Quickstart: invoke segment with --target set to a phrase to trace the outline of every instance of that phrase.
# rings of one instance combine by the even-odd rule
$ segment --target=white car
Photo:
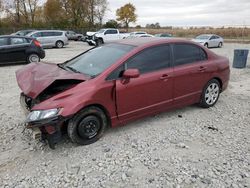
[[[213,47],[222,47],[224,42],[223,38],[217,35],[213,34],[203,34],[198,36],[194,39],[191,40],[195,42],[196,42],[202,45],[208,47],[206,48]]]
[[[117,40],[123,39],[127,37],[130,34],[126,33],[120,33],[118,29],[110,28],[106,28],[108,29],[102,29],[95,33],[91,32],[87,32],[87,37],[86,42],[90,45],[94,45],[99,46],[99,45],[107,42],[111,42]]]

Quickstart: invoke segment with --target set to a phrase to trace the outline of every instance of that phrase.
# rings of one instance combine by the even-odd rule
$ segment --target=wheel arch
[[[221,91],[223,87],[223,83],[222,80],[218,77],[214,77],[211,79],[214,79],[218,81],[220,85],[220,89]]]
[[[96,104],[90,104],[85,106],[80,109],[77,113],[82,110],[90,107],[96,107],[103,111],[106,117],[108,122],[108,126],[111,127],[111,117],[109,112],[103,105],[95,103]]]

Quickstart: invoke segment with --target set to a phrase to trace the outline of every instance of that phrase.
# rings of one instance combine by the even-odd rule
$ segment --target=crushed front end
[[[21,93],[20,98],[20,103],[24,111],[24,112],[27,116],[25,123],[26,128],[31,129],[32,129],[33,137],[35,139],[44,140],[48,140],[48,145],[49,143],[50,148],[54,149],[55,148],[55,144],[59,142],[61,140],[62,134],[61,130],[66,123],[69,118],[64,117],[60,115],[62,110],[62,109],[59,108],[46,110],[35,110],[31,111],[32,107],[36,104],[37,101],[27,96],[23,93]]]

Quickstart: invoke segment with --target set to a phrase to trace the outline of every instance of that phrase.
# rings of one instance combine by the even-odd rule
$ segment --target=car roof
[[[167,43],[187,43],[194,44],[194,43],[188,40],[176,38],[166,38],[168,39],[162,38],[153,37],[150,37],[146,38],[139,38],[127,39],[123,39],[112,43],[117,43],[121,44],[134,46],[139,47],[150,45],[164,44]]]
[[[11,35],[1,35],[0,38],[6,38],[4,37],[13,38],[22,38],[29,39],[33,39],[33,38],[25,36]]]

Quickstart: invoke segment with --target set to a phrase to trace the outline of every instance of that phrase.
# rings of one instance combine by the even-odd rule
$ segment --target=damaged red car
[[[81,145],[91,144],[99,139],[108,127],[115,127],[137,119],[155,114],[175,108],[178,108],[196,103],[205,108],[212,107],[218,100],[221,92],[225,90],[228,85],[230,72],[228,59],[217,55],[204,47],[190,41],[178,39],[140,38],[136,39],[127,39],[103,45],[89,50],[68,61],[61,64],[39,63],[32,63],[22,68],[16,72],[17,82],[22,91],[21,96],[21,104],[28,113],[25,126],[32,129],[41,137],[48,140],[49,147],[53,148],[60,139],[64,129],[72,141]]]

